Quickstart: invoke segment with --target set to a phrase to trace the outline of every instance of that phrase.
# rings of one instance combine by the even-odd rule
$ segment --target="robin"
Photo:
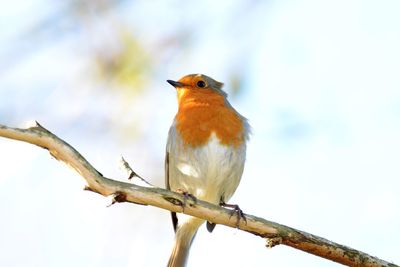
[[[179,108],[168,134],[165,165],[166,169],[166,187],[170,190],[180,192],[211,203],[223,205],[230,199],[239,184],[243,172],[246,154],[246,142],[249,136],[250,128],[246,118],[240,115],[230,104],[227,99],[227,95],[222,89],[223,84],[205,75],[199,74],[189,74],[178,81],[168,80],[166,81],[176,88],[177,92]],[[167,266],[179,267],[185,266],[192,241],[199,227],[203,224],[205,220],[185,215],[180,215],[179,221],[176,213],[172,212],[172,220],[175,233],[175,241],[172,253]],[[211,232],[216,225],[208,222],[207,229]]]

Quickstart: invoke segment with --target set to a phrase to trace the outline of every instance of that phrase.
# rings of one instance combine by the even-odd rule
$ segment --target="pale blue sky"
[[[254,132],[248,147],[248,158],[241,184],[231,201],[240,205],[245,212],[310,232],[399,264],[400,260],[400,161],[400,1],[251,1],[151,1],[126,1],[109,11],[82,18],[68,9],[70,1],[59,4],[43,0],[19,1],[3,3],[0,15],[0,124],[23,127],[28,120],[37,120],[76,148],[106,176],[124,179],[125,173],[118,169],[119,156],[124,155],[138,173],[163,187],[163,163],[166,134],[177,107],[175,92],[164,80],[177,79],[186,74],[201,72],[224,82],[232,104],[250,120]],[[106,208],[110,200],[82,190],[84,182],[79,176],[50,157],[45,150],[0,138],[0,237],[0,266],[165,266],[172,246],[173,232],[168,212],[150,207],[122,204]],[[283,246],[266,249],[261,238],[219,225],[211,236],[203,227],[198,233],[192,247],[189,266],[339,266],[335,263]],[[143,74],[146,90],[129,93],[117,89],[113,82],[99,82],[93,73],[93,50],[106,55],[119,48],[113,34],[122,26],[137,38],[150,59],[151,67]],[[240,77],[241,90],[234,94],[232,77]]]

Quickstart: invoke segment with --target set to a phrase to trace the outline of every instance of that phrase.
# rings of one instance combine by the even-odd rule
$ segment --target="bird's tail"
[[[203,222],[204,224],[204,220],[198,219],[199,218],[190,217],[181,225],[179,225],[176,231],[175,240],[174,246],[167,267],[185,267],[187,259],[189,254],[189,250],[194,237],[198,229]]]

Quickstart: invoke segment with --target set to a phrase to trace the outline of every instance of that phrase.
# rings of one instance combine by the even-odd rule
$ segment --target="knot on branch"
[[[113,194],[113,198],[111,203],[108,207],[112,206],[113,204],[118,203],[126,202],[127,200],[126,194],[122,192],[118,192],[118,191]]]
[[[282,239],[283,241],[282,237],[273,237],[269,238],[266,238],[266,247],[269,248],[273,248],[274,246],[282,244]]]
[[[163,197],[164,199],[174,205],[179,206],[183,206],[183,201],[180,200],[176,198],[170,197]]]

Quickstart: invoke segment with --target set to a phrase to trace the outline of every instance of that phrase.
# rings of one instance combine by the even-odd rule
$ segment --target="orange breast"
[[[209,90],[196,91],[187,89],[178,89],[183,91],[178,92],[179,110],[176,116],[177,126],[177,131],[181,136],[185,145],[189,145],[193,147],[199,146],[205,144],[214,132],[222,145],[231,145],[237,147],[245,141],[244,126],[241,118],[233,109],[226,106],[224,97]]]

